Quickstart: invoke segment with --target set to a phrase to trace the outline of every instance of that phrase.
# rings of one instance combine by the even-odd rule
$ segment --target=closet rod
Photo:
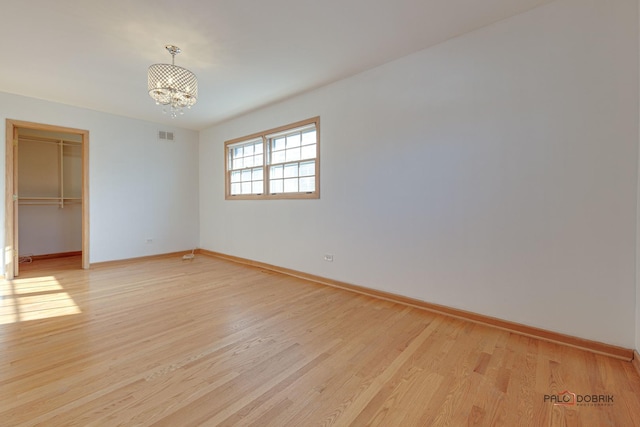
[[[18,201],[38,201],[42,202],[53,201],[58,201],[63,200],[71,202],[72,201],[82,201],[82,197],[33,197],[29,196],[25,197],[20,196],[19,198],[18,196]]]
[[[70,205],[77,204],[81,204],[82,202],[78,200],[73,200],[75,201],[67,201],[64,206],[61,205],[61,202],[57,201],[18,201],[19,205],[28,206],[54,206],[64,207]]]
[[[48,196],[50,197],[44,196],[19,196],[19,200],[58,200],[62,197],[56,196]]]
[[[19,205],[26,206],[54,206],[59,207],[60,205],[60,203],[55,202],[57,203],[49,202],[51,203],[43,202],[19,202]]]
[[[46,201],[19,201],[19,205],[26,206],[51,206],[62,207],[60,203],[61,202],[56,202],[52,201],[48,202]]]

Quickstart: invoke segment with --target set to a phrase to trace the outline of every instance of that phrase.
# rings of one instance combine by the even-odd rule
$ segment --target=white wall
[[[631,348],[635,340],[635,245],[638,138],[638,17],[636,0],[561,0],[347,79],[201,132],[200,157],[201,247],[567,334]],[[321,196],[320,200],[224,201],[223,141],[317,115],[321,116]],[[334,253],[334,263],[323,262],[324,253]]]
[[[89,130],[90,137],[90,262],[98,262],[157,254],[190,249],[198,245],[198,174],[197,170],[198,140],[197,132],[137,120],[0,92],[0,133],[5,136],[6,118]],[[175,131],[175,142],[158,141],[157,130]],[[5,164],[1,163],[1,187],[5,188],[4,174]],[[5,210],[3,196],[0,209],[3,225]],[[4,243],[4,227],[1,238]]]
[[[20,205],[19,210],[19,252],[20,256],[44,255],[78,251],[82,251],[82,212],[81,203],[75,204],[66,204],[63,209],[57,206],[32,205]]]

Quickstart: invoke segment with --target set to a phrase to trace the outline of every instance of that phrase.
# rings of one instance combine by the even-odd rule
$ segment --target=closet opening
[[[64,258],[67,268],[89,268],[88,207],[88,154],[89,132],[84,130],[12,120],[7,120],[6,178],[5,265],[5,276],[8,280],[19,275],[20,267],[58,258]]]

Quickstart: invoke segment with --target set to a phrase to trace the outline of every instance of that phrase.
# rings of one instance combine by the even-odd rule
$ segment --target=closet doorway
[[[5,255],[5,278],[11,279],[19,275],[20,260],[54,257],[82,253],[78,268],[89,269],[89,173],[88,169],[89,132],[85,130],[6,119],[6,130]]]

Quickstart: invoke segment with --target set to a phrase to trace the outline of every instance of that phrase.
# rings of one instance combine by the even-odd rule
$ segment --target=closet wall
[[[24,129],[19,129],[18,134],[18,248],[20,256],[46,255],[82,251],[82,143],[80,135]]]

